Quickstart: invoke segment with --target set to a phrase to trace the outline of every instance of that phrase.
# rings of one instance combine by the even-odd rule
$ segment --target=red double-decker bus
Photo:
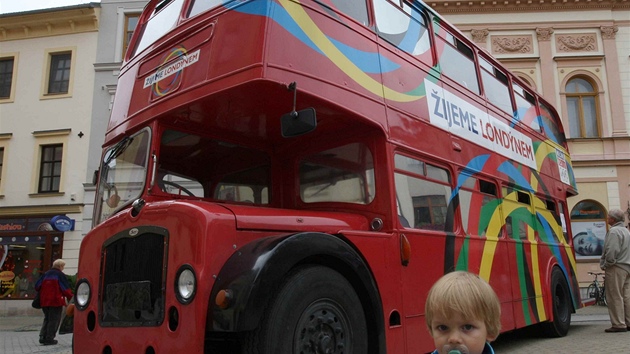
[[[443,274],[457,269],[478,273],[492,285],[501,299],[503,331],[534,325],[551,336],[566,335],[572,312],[581,306],[565,198],[577,193],[562,125],[554,107],[419,0],[153,0],[145,7],[123,63],[98,175],[93,227],[80,246],[73,349],[79,353],[412,353],[432,351],[434,345],[424,323],[424,304],[429,287]]]

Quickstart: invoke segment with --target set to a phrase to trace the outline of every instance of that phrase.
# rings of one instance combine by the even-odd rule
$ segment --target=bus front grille
[[[146,226],[123,231],[110,239],[104,244],[102,255],[103,281],[101,287],[102,298],[101,309],[101,326],[156,326],[162,324],[164,317],[165,287],[165,276],[168,234],[165,229]]]

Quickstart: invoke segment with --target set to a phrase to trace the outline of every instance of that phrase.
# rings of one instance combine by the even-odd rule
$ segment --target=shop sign
[[[27,226],[25,220],[19,220],[13,219],[11,220],[4,220],[0,221],[0,231],[13,232],[27,231]]]
[[[71,219],[64,215],[57,215],[52,218],[50,222],[55,230],[63,232],[70,231],[74,230],[74,226],[75,220]]]

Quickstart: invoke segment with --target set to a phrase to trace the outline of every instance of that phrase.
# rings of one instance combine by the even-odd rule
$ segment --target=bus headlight
[[[193,268],[189,265],[184,265],[179,268],[175,280],[175,293],[176,297],[181,304],[186,304],[190,303],[193,299],[195,295],[196,291],[196,277]]]
[[[91,291],[89,283],[86,279],[81,279],[78,283],[76,288],[75,299],[75,303],[76,307],[80,310],[84,310],[89,303],[91,295]]]

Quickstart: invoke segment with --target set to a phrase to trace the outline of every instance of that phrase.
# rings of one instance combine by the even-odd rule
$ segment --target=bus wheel
[[[366,322],[360,300],[350,283],[338,272],[322,266],[306,266],[298,269],[289,274],[270,306],[266,311],[257,329],[247,334],[243,347],[243,352],[249,354],[310,353],[368,353]]]
[[[543,333],[549,337],[562,337],[567,335],[571,320],[572,304],[569,289],[563,274],[557,267],[552,273],[551,282],[552,308],[553,314],[553,321],[543,323]]]

